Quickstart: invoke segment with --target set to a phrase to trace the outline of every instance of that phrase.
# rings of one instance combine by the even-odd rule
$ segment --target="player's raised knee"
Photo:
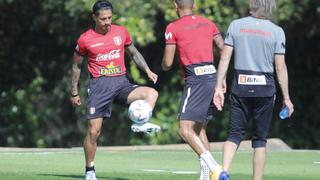
[[[150,88],[150,94],[156,99],[157,99],[159,95],[158,91],[154,90],[156,89]]]
[[[158,98],[159,94],[155,89],[151,88],[147,88],[146,91],[146,97],[147,95],[146,99],[151,99],[149,98],[154,99],[156,100]]]

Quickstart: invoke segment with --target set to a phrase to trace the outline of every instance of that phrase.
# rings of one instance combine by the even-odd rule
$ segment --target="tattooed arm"
[[[127,46],[126,49],[127,52],[131,57],[140,69],[144,71],[147,75],[149,79],[155,83],[157,82],[158,76],[154,73],[151,71],[142,55],[141,54],[132,43],[131,45]]]
[[[78,93],[78,84],[80,76],[81,71],[80,69],[80,65],[82,61],[82,57],[79,55],[75,53],[73,58],[74,62],[72,66],[72,72],[71,89],[71,102],[72,104],[77,106],[81,105],[81,102],[80,97]]]

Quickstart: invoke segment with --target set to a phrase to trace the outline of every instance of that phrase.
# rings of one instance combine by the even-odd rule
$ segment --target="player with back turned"
[[[287,106],[290,117],[294,110],[293,105],[290,99],[288,87],[288,75],[285,60],[285,35],[283,29],[273,23],[269,20],[276,6],[276,0],[250,0],[250,16],[235,20],[229,25],[228,31],[225,40],[225,45],[220,59],[218,68],[216,89],[214,97],[214,102],[218,110],[222,110],[224,102],[224,95],[223,82],[226,78],[227,71],[233,51],[235,49],[234,58],[234,67],[233,82],[231,87],[230,104],[229,135],[227,140],[224,145],[223,160],[223,172],[221,173],[220,180],[229,180],[228,171],[234,156],[241,141],[244,136],[246,126],[249,116],[253,118],[254,129],[252,140],[252,147],[254,150],[253,161],[253,180],[262,180],[266,157],[266,140],[272,119],[276,88],[275,87],[275,73],[276,73],[283,97],[283,105]]]
[[[213,64],[213,47],[214,42],[221,51],[223,47],[223,40],[218,29],[214,23],[208,19],[198,15],[193,14],[193,10],[194,4],[193,0],[175,0],[176,10],[180,18],[171,23],[167,26],[165,35],[166,41],[166,45],[162,65],[163,70],[169,70],[172,66],[176,49],[179,54],[180,61],[186,83],[181,100],[179,115],[179,133],[183,140],[190,145],[192,149],[196,152],[199,158],[201,172],[200,176],[200,180],[217,179],[221,170],[220,166],[211,155],[209,147],[209,143],[206,134],[206,128],[209,118],[212,117],[213,106],[212,99],[214,92],[214,88],[216,80],[216,70]]]

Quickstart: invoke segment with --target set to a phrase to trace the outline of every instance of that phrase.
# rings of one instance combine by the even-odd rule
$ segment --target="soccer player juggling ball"
[[[288,107],[290,117],[294,110],[293,105],[290,99],[288,87],[288,78],[287,69],[285,61],[285,35],[283,29],[273,23],[269,20],[276,6],[275,0],[250,0],[250,12],[251,16],[235,20],[229,25],[228,31],[225,40],[225,45],[219,63],[217,75],[217,81],[214,98],[214,103],[220,111],[224,104],[223,82],[226,78],[227,71],[233,50],[235,50],[234,59],[234,69],[233,82],[231,87],[230,104],[229,136],[224,145],[223,160],[223,172],[221,173],[220,180],[229,180],[228,171],[236,151],[244,135],[245,130],[248,117],[252,115],[254,122],[254,130],[252,140],[252,146],[254,150],[253,161],[253,180],[262,180],[266,156],[266,139],[272,119],[275,96],[275,74],[276,72],[283,98],[283,105]]]
[[[129,33],[125,27],[112,24],[113,7],[110,2],[103,0],[99,0],[93,5],[92,12],[92,17],[95,23],[95,27],[81,34],[78,40],[74,55],[74,63],[72,67],[72,76],[71,101],[73,105],[77,106],[81,105],[80,97],[78,93],[78,83],[80,75],[80,65],[84,56],[87,60],[87,67],[91,78],[88,87],[87,112],[88,126],[87,134],[84,140],[84,148],[86,164],[85,180],[96,180],[94,165],[94,159],[97,146],[97,140],[100,135],[103,119],[111,117],[112,105],[113,101],[125,105],[129,104],[135,100],[142,99],[146,101],[154,108],[159,93],[154,88],[134,85],[129,82],[126,76],[126,69],[124,61],[124,57],[125,51],[129,54],[140,69],[144,71],[153,83],[157,82],[158,76],[150,70],[144,59],[133,44]],[[146,123],[138,127],[147,131],[158,130],[159,126],[150,123]]]
[[[216,44],[220,51],[223,47],[223,40],[217,27],[213,22],[201,16],[193,14],[193,10],[194,4],[193,0],[175,0],[175,4],[179,19],[171,23],[167,26],[165,35],[166,41],[166,45],[162,65],[163,70],[169,70],[173,63],[175,51],[178,50],[180,62],[186,83],[181,100],[179,115],[179,133],[183,140],[190,145],[199,157],[200,167],[201,171],[200,176],[200,180],[206,180],[210,178],[216,180],[218,179],[221,169],[220,165],[217,163],[210,153],[208,140],[206,134],[206,128],[210,115],[212,118],[213,105],[212,101],[216,79],[216,70],[213,64],[214,57],[213,54],[213,45]]]

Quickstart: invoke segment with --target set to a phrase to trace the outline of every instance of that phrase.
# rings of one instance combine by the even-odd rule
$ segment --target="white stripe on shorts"
[[[188,101],[188,99],[190,96],[191,87],[189,87],[187,91],[187,96],[184,102],[184,104],[182,109],[182,113],[185,113],[185,109]]]

